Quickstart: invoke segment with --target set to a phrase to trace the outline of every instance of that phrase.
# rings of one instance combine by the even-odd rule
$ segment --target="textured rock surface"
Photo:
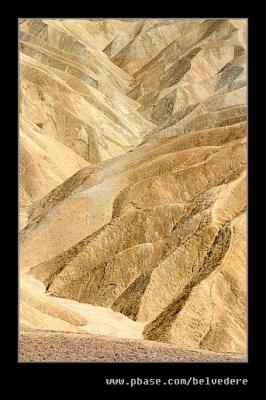
[[[220,352],[246,352],[246,20],[72,20],[27,20],[21,23],[20,91],[21,133],[21,204],[25,227],[20,232],[20,258],[23,292],[21,316],[24,328],[31,328],[100,333],[127,337],[147,339],[171,343],[183,348],[199,348]],[[97,329],[88,323],[98,311],[101,319]],[[35,279],[43,282],[46,292],[37,284]],[[111,328],[104,331],[104,320]],[[29,162],[34,166],[28,173]],[[103,308],[108,314],[100,313]]]
[[[20,169],[22,189],[34,201],[42,197],[59,184],[89,162],[97,162],[123,153],[138,144],[154,125],[142,117],[136,110],[140,105],[126,96],[132,78],[108,60],[107,56],[96,47],[103,47],[114,36],[118,28],[129,24],[121,21],[106,22],[83,21],[77,22],[73,21],[41,20],[21,20],[20,27],[20,102],[21,150]],[[24,207],[22,211],[21,228],[26,224],[26,209],[22,199]],[[25,177],[25,165],[34,167]]]

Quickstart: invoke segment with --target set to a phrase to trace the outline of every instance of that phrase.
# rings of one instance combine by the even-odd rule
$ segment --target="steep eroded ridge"
[[[108,333],[171,343],[183,348],[201,348],[219,352],[246,352],[246,29],[246,20],[152,20],[82,20],[26,20],[21,25],[21,121],[30,121],[31,133],[25,129],[32,142],[36,141],[35,130],[41,138],[38,143],[56,142],[60,149],[67,149],[70,170],[76,161],[86,162],[67,176],[60,169],[64,162],[53,160],[51,177],[56,176],[45,193],[38,194],[38,184],[33,198],[29,191],[32,177],[22,182],[22,194],[28,215],[28,223],[20,233],[20,264],[25,278],[44,282],[46,293],[40,302],[24,294],[22,317],[28,328],[48,329],[50,323],[54,330],[60,330],[98,332],[91,321],[99,313],[103,319],[99,329],[109,324]],[[47,144],[50,159],[54,157]]]

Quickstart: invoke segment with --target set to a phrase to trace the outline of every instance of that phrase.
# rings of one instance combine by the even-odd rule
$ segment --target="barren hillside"
[[[20,326],[25,338],[28,332],[59,331],[76,333],[104,335],[135,340],[146,339],[171,344],[180,349],[198,349],[220,353],[246,353],[246,131],[246,32],[246,20],[20,20]]]

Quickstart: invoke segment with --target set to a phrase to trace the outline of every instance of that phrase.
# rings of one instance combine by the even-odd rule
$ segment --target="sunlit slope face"
[[[22,197],[28,213],[28,223],[20,234],[20,262],[22,271],[43,283],[48,294],[66,300],[108,308],[141,325],[134,326],[134,333],[143,328],[143,338],[195,348],[199,347],[215,351],[246,352],[246,22],[242,20],[137,20],[127,21],[27,20],[21,26],[21,121],[30,121],[30,130],[26,123],[22,131],[22,150],[28,157],[36,152],[33,176],[26,174],[22,181]],[[51,182],[50,190],[31,201],[31,193],[40,191],[39,181]],[[39,310],[36,301],[33,309]]]
[[[182,132],[211,127],[228,125],[246,119],[246,59],[245,46],[243,42],[243,28],[237,28],[233,21],[204,21],[179,38],[173,41],[154,58],[135,74],[134,88],[129,92],[129,96],[140,102],[143,106],[140,110],[141,114],[157,125],[154,132],[168,133],[172,130]],[[153,79],[156,75],[157,79]]]
[[[20,178],[22,189],[31,201],[35,201],[42,197],[80,169],[89,163],[95,163],[124,153],[136,146],[155,125],[143,118],[137,111],[139,104],[125,95],[130,87],[131,77],[112,63],[100,49],[107,44],[120,28],[128,27],[129,23],[121,21],[82,21],[78,24],[72,20],[37,20],[20,20],[19,30],[20,61],[19,76],[20,80],[19,95],[19,103],[21,138],[20,143]],[[21,209],[20,227],[23,228],[27,222],[28,211],[22,196],[21,201]]]
[[[138,104],[123,94],[129,89],[132,78],[119,68],[109,61],[108,57],[96,48],[77,31],[70,29],[73,24],[59,21],[48,20],[44,22],[39,20],[35,20],[21,24],[20,41],[21,57],[20,61],[21,95],[21,114],[40,126],[44,134],[53,137],[67,146],[86,160],[92,162],[97,162],[123,153],[140,142],[141,138],[154,126],[143,118],[136,110]]]
[[[243,255],[236,260],[241,266],[232,265],[239,273],[245,266],[244,246],[245,246],[244,216],[246,204],[245,185],[245,125],[241,123],[228,128],[218,128],[206,132],[198,131],[191,139],[192,144],[200,133],[205,140],[209,137],[211,145],[187,148],[181,135],[169,146],[163,145],[156,149],[150,146],[150,157],[140,163],[141,154],[137,155],[138,164],[127,172],[124,164],[126,156],[116,161],[117,170],[122,172],[114,178],[107,173],[113,171],[110,165],[105,170],[93,173],[91,179],[100,175],[103,183],[81,186],[72,199],[65,198],[42,214],[38,223],[34,222],[23,232],[22,241],[23,247],[22,254],[26,270],[35,258],[44,259],[53,252],[58,255],[30,269],[30,274],[44,282],[49,293],[57,296],[74,299],[86,303],[110,307],[137,321],[148,322],[159,317],[160,313],[191,285],[191,290],[212,274],[217,274],[226,257],[230,256],[231,248],[235,242]],[[105,199],[99,206],[98,197],[92,210],[102,208],[101,216],[106,215],[104,226],[75,244],[85,232],[80,225],[80,232],[73,228],[68,229],[71,233],[63,230],[62,212],[63,208],[68,221],[67,210],[77,204],[76,212],[69,212],[69,216],[74,214],[78,225],[80,205],[78,197],[90,192],[92,197],[95,190],[97,194],[100,185]],[[65,241],[57,242],[54,226],[71,239],[73,245],[67,250],[61,253],[61,246]],[[235,219],[243,215],[241,240],[233,240]],[[61,216],[50,231],[50,242],[47,235],[47,223],[55,212]],[[47,248],[43,249],[39,246],[36,253],[37,239],[46,240]],[[235,344],[236,351],[244,351],[244,340],[239,345]],[[240,317],[244,322],[245,310],[243,302]],[[202,327],[200,339],[206,329],[209,318]],[[130,154],[133,166],[136,150]],[[230,135],[232,140],[227,143],[222,142]],[[228,285],[227,281],[223,283],[223,275],[221,275],[221,285]],[[240,282],[245,283],[244,270]],[[246,327],[242,324],[242,340]],[[94,221],[93,212],[87,221]],[[245,290],[244,285],[241,289],[244,300]],[[215,242],[222,243],[222,248],[217,247]],[[96,218],[97,227],[102,223]],[[200,343],[192,340],[193,346]],[[88,229],[94,225],[89,224]]]

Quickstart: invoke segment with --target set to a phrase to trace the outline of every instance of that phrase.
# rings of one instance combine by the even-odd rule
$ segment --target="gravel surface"
[[[36,331],[21,333],[19,343],[19,362],[46,361],[75,361],[79,362],[102,361],[117,362],[121,361],[136,362],[147,361],[196,362],[246,362],[245,355],[237,353],[217,353],[200,350],[181,349],[171,345],[155,342],[143,340],[125,339],[117,339],[96,335],[67,333],[59,332]]]

